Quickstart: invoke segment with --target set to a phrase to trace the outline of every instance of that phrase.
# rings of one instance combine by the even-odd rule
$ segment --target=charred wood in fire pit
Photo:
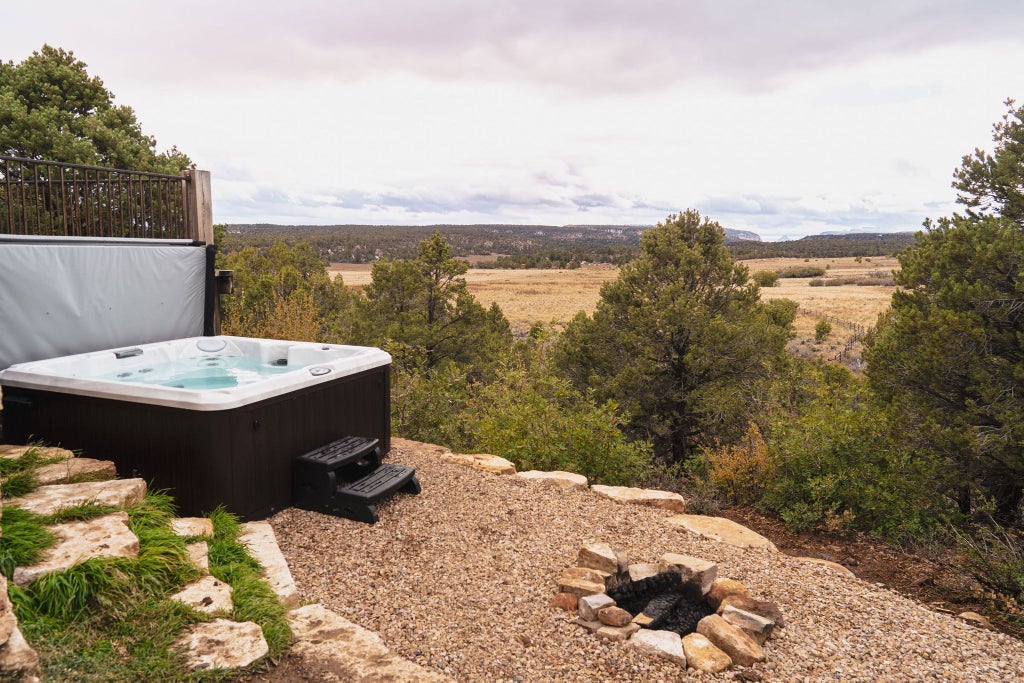
[[[672,612],[677,602],[683,599],[682,595],[678,593],[664,593],[653,598],[642,610],[642,614],[651,620],[645,624],[639,621],[644,628],[658,630],[662,629],[662,625]]]
[[[682,636],[695,632],[698,622],[704,617],[714,613],[710,607],[704,599],[692,600],[685,597],[675,602],[671,610],[658,625],[650,624],[647,628],[671,631],[675,632]]]
[[[630,582],[607,591],[608,596],[615,600],[617,605],[634,615],[640,614],[650,601],[659,595],[667,593],[673,593],[680,594],[683,588],[680,575],[678,572],[666,571],[644,579]]]

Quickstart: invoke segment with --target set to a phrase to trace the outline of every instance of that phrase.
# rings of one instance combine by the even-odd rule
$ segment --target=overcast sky
[[[952,170],[976,146],[991,148],[991,130],[1008,96],[1024,100],[1024,2],[991,0],[774,0],[380,0],[200,2],[51,1],[4,3],[1,59],[19,62],[46,43],[72,50],[140,120],[161,150],[175,144],[212,175],[216,222],[423,224],[440,223],[652,224],[681,209],[696,208],[728,227],[755,231],[768,240],[841,229],[916,230],[923,219],[953,212]]]

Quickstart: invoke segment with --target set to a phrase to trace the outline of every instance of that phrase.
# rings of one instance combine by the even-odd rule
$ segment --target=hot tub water
[[[304,368],[304,365],[268,364],[250,356],[233,356],[209,355],[168,361],[131,369],[118,370],[97,375],[94,379],[155,385],[192,390],[218,389],[249,385],[267,378]]]

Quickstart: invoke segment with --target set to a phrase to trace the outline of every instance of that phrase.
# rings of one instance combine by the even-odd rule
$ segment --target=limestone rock
[[[187,585],[179,592],[171,596],[170,599],[180,602],[201,612],[212,614],[220,611],[229,612],[233,609],[232,590],[231,586],[211,576],[205,576]]]
[[[666,521],[671,525],[712,540],[740,547],[753,548],[765,548],[774,552],[778,550],[773,543],[766,538],[739,524],[725,518],[683,514],[670,517]]]
[[[580,567],[571,567],[564,570],[560,576],[557,584],[559,592],[567,592],[581,597],[605,592],[611,575],[606,572]]]
[[[550,602],[550,606],[559,609],[570,612],[576,612],[578,608],[578,596],[570,593],[560,592],[555,595]]]
[[[680,635],[671,631],[642,629],[633,635],[629,642],[630,646],[644,653],[669,660],[685,669],[687,662]]]
[[[6,577],[0,573],[0,645],[6,642],[16,627],[17,622],[8,593],[8,583]]]
[[[578,551],[577,566],[593,569],[611,574],[617,573],[619,569],[619,560],[614,550],[606,543],[593,542],[582,545]]]
[[[598,612],[604,608],[616,605],[615,601],[607,595],[602,593],[581,597],[578,606],[578,611],[580,619],[587,621],[594,621],[598,620]]]
[[[48,527],[57,542],[46,550],[40,562],[31,566],[16,568],[13,575],[14,584],[26,587],[45,574],[64,570],[75,564],[94,557],[137,557],[139,552],[139,540],[127,526],[129,518],[124,511],[82,521],[75,521]]]
[[[632,619],[632,615],[625,610],[616,606],[609,606],[601,608],[598,612],[598,620],[607,626],[622,627],[631,623]]]
[[[604,625],[599,628],[595,633],[596,636],[608,640],[621,642],[629,639],[635,633],[640,630],[640,626],[634,623],[630,623],[626,625],[619,627]]]
[[[691,633],[682,638],[682,644],[686,659],[689,666],[702,672],[715,674],[727,669],[733,664],[730,656],[717,647],[706,637],[698,633]]]
[[[113,462],[88,458],[71,458],[60,462],[35,468],[33,474],[37,482],[41,486],[60,484],[75,481],[101,481],[114,479],[116,475],[116,468]]]
[[[765,655],[760,645],[748,634],[741,629],[728,623],[720,615],[715,614],[702,618],[697,626],[697,632],[707,638],[717,647],[727,654],[736,665],[743,666],[748,666],[765,660]]]
[[[686,506],[685,500],[679,494],[653,489],[645,489],[617,486],[593,485],[590,490],[600,497],[623,503],[657,507],[680,513],[685,512]]]
[[[44,516],[52,514],[63,508],[73,507],[89,501],[102,505],[121,508],[129,506],[141,500],[145,496],[146,484],[142,478],[128,479],[47,486],[42,487],[22,497],[4,501],[8,505],[18,505],[28,511]]]
[[[659,571],[659,565],[656,563],[640,563],[636,564],[630,564],[628,568],[628,574],[630,581],[636,581],[656,575]]]
[[[185,545],[191,562],[203,574],[209,574],[209,567],[208,544],[204,541],[200,541]]]
[[[632,620],[632,622],[642,627],[646,627],[654,621],[654,618],[647,615],[641,612],[635,616]]]
[[[451,683],[452,679],[437,671],[423,668],[390,652],[377,634],[353,623],[315,603],[293,610],[287,615],[295,641],[289,653],[303,659],[306,669],[312,670],[311,680],[335,683]]]
[[[585,620],[578,617],[573,623],[595,634],[600,628],[606,626],[597,620]]]
[[[228,669],[245,667],[267,654],[269,648],[259,625],[252,622],[239,623],[223,619],[217,619],[213,621],[194,625],[184,635],[174,642],[175,646],[184,650],[184,656],[187,667],[193,670]]]
[[[298,592],[288,566],[278,545],[271,525],[263,520],[240,525],[239,541],[247,546],[251,554],[263,568],[263,576],[284,606],[290,608],[298,606]]]
[[[785,623],[781,609],[777,603],[769,601],[758,600],[745,595],[731,595],[724,598],[717,609],[717,614],[722,614],[725,609],[731,606],[744,611],[753,613],[771,621],[778,627],[784,627]]]
[[[762,616],[727,605],[720,616],[727,622],[743,630],[753,637],[759,645],[763,645],[765,641],[770,635],[775,625],[773,621]]]
[[[173,519],[170,524],[172,529],[176,535],[184,537],[199,536],[214,537],[214,527],[211,519],[203,517],[186,517]]]
[[[516,474],[515,466],[509,461],[501,457],[489,454],[459,454],[448,452],[443,452],[440,456],[442,459],[467,466],[477,469],[503,475],[512,475]]]
[[[741,582],[726,578],[720,577],[715,579],[710,590],[707,595],[708,601],[712,608],[717,609],[721,602],[727,597],[731,595],[749,595],[747,587]]]
[[[692,587],[692,593],[702,596],[709,592],[717,575],[718,564],[699,558],[672,553],[667,553],[659,559],[659,571],[677,571],[681,574],[683,584]]]
[[[574,473],[561,471],[544,471],[531,470],[523,472],[519,472],[516,476],[522,479],[533,481],[548,486],[566,489],[585,490],[589,488],[587,478],[582,475]]]
[[[983,615],[975,612],[963,612],[957,615],[957,617],[965,622],[974,626],[990,630],[995,630],[989,619]]]
[[[65,460],[75,458],[73,451],[57,447],[27,446],[21,446],[0,444],[0,458],[17,459],[21,457],[29,450],[33,450],[41,457],[47,459],[52,459],[59,458]]]
[[[15,626],[5,644],[0,647],[0,675],[7,674],[3,679],[9,680],[8,676],[12,675],[16,676],[13,680],[30,680],[39,674],[39,658],[35,651],[24,638],[20,630]]]

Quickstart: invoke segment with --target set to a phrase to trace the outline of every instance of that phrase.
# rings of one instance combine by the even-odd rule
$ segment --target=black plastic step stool
[[[297,507],[369,523],[378,522],[375,503],[396,490],[418,495],[421,489],[413,468],[383,463],[378,439],[349,436],[335,441],[297,457],[293,464],[292,503]]]

